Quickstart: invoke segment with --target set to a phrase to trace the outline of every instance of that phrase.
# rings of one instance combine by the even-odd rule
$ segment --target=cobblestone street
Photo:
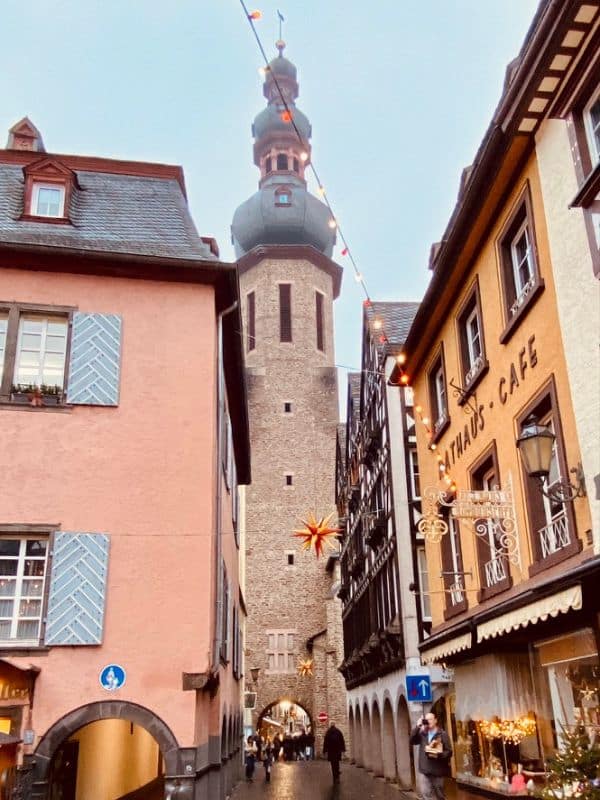
[[[329,763],[323,759],[310,762],[280,762],[273,767],[270,784],[264,782],[264,770],[258,764],[252,783],[240,782],[232,794],[232,800],[253,800],[257,798],[264,800],[339,800],[408,800],[415,797],[411,793],[403,792],[393,786],[375,778],[364,770],[346,763],[341,764],[341,784],[333,785]]]
[[[252,783],[240,782],[231,794],[231,800],[312,800],[418,800],[417,795],[410,791],[404,791],[394,785],[377,778],[365,770],[346,763],[341,763],[341,779],[340,784],[333,786],[329,763],[323,759],[310,762],[280,762],[274,766],[270,783],[265,783],[263,768],[258,764]],[[446,782],[446,800],[481,800],[481,796],[458,790],[453,779]]]

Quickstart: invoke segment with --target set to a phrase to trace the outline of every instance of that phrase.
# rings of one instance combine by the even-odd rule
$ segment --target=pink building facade
[[[214,242],[200,239],[189,216],[181,168],[46,154],[39,134],[27,119],[11,130],[7,149],[0,152],[0,464],[4,479],[0,502],[0,679],[9,687],[0,700],[0,727],[17,757],[5,767],[5,795],[18,784],[33,798],[130,798],[153,789],[156,797],[223,798],[238,776],[240,762],[243,599],[238,584],[237,485],[249,482],[250,460],[236,267],[220,263]]]

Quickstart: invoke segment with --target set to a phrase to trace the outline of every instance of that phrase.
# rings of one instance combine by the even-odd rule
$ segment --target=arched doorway
[[[382,720],[377,701],[373,703],[371,726],[371,739],[372,749],[371,751],[372,763],[371,767],[375,775],[379,776],[383,775],[382,731]]]
[[[312,757],[315,753],[314,737],[315,733],[312,717],[306,706],[297,700],[283,699],[278,699],[264,708],[258,716],[257,729],[260,735],[266,739],[274,739],[277,735],[282,744],[281,757],[288,761],[306,758],[306,747],[312,747]]]
[[[363,705],[362,716],[362,733],[361,740],[362,746],[363,762],[366,769],[371,770],[372,768],[371,728],[371,720],[369,710],[366,701]]]
[[[358,707],[357,705],[354,717],[355,722],[354,727],[354,736],[353,740],[354,750],[354,756],[357,766],[364,767],[364,758],[362,746],[362,732],[363,726],[361,714],[359,705]]]
[[[410,729],[410,716],[407,702],[404,696],[400,695],[398,703],[397,716],[396,759],[398,780],[403,788],[409,789],[414,786],[415,776],[414,771],[412,746],[409,745]]]
[[[119,701],[93,703],[72,711],[54,724],[41,739],[35,752],[33,777],[35,788],[31,798],[45,798],[65,800],[94,800],[110,796],[118,797],[127,794],[133,798],[138,791],[150,800],[162,800],[167,794],[168,776],[181,774],[179,747],[173,734],[166,724],[149,710],[136,704]]]
[[[396,765],[396,740],[392,707],[390,701],[386,698],[384,702],[382,732],[383,775],[387,779],[393,780],[397,778]]]

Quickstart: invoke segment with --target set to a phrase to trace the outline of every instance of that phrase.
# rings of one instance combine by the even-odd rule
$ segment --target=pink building
[[[85,800],[145,797],[218,800],[228,792],[240,769],[242,664],[241,624],[244,608],[238,581],[237,485],[249,483],[250,459],[236,266],[219,262],[215,241],[198,237],[187,206],[181,167],[46,153],[39,133],[26,118],[11,129],[6,150],[0,150],[0,657],[0,768],[3,799],[18,784],[26,797]]]

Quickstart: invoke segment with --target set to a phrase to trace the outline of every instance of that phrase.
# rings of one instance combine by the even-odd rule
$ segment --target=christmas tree
[[[545,800],[566,800],[566,798],[577,798],[577,800],[600,800],[600,744],[596,740],[595,731],[591,738],[583,724],[571,728],[563,727],[561,732],[562,748],[556,755],[547,761],[547,774],[546,783],[539,796]]]

